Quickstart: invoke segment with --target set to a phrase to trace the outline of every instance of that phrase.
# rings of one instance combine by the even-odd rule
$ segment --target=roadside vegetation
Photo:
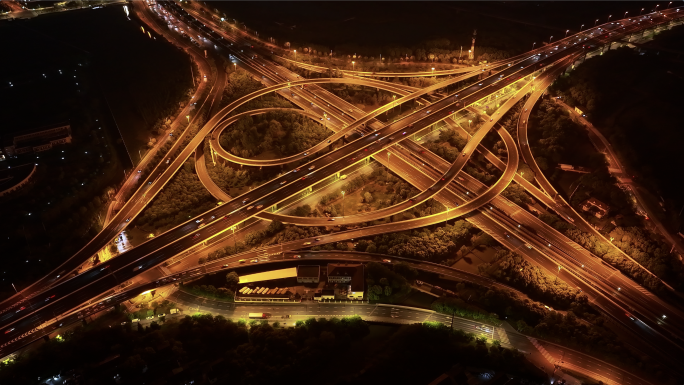
[[[465,282],[456,283],[446,282],[439,285],[454,291],[454,296],[440,298],[433,303],[432,308],[437,311],[496,324],[505,321],[514,326],[519,332],[554,342],[599,357],[609,362],[664,379],[664,368],[659,363],[651,361],[622,341],[611,329],[611,322],[589,303],[587,296],[579,290],[568,285],[531,264],[518,254],[505,250],[497,251],[493,262],[479,265],[480,273],[504,284],[509,285],[525,293],[529,298],[523,297],[518,293],[505,289],[485,287]]]
[[[607,238],[612,240],[613,245],[621,250],[658,277],[676,289],[681,291],[684,274],[684,269],[675,254],[670,253],[670,247],[662,241],[657,235],[646,229],[644,221],[637,213],[631,197],[619,187],[617,179],[609,173],[603,155],[590,146],[585,130],[553,101],[545,99],[533,113],[530,119],[532,149],[540,168],[547,167],[544,171],[552,182],[557,181],[562,172],[551,165],[560,162],[569,162],[592,168],[591,172],[582,174],[575,180],[576,186],[569,201],[575,210],[586,218],[588,222],[596,225]],[[552,214],[541,214],[540,218],[588,250],[658,295],[668,297],[668,290],[660,281],[644,271],[633,262],[625,258],[615,249],[603,241],[578,229],[573,225],[565,222]],[[609,205],[610,209],[604,218],[598,220],[583,210],[580,204],[591,196]]]
[[[44,344],[11,362],[1,364],[0,381],[11,383],[32,383],[38,377],[44,378],[60,375],[64,378],[78,376],[89,382],[106,383],[116,377],[123,383],[147,383],[160,380],[190,382],[204,377],[222,383],[231,382],[257,384],[269,384],[298,376],[302,384],[318,384],[323,376],[332,384],[423,383],[427,383],[446,371],[457,361],[464,366],[476,366],[513,374],[529,380],[541,381],[543,375],[519,353],[458,330],[453,331],[443,325],[433,323],[384,328],[383,338],[372,337],[372,328],[359,317],[299,320],[294,327],[282,328],[279,322],[228,320],[221,316],[196,315],[136,328],[130,322],[121,327],[118,322],[124,318],[123,313],[115,312],[86,326],[82,326]],[[339,354],[350,357],[343,366],[328,358]]]
[[[558,80],[551,89],[552,94],[561,96],[569,106],[580,108],[597,129],[607,138],[632,177],[655,196],[661,195],[664,199],[667,211],[658,213],[672,229],[678,229],[682,219],[677,215],[683,203],[682,196],[684,185],[681,178],[674,177],[672,171],[684,168],[684,158],[680,157],[680,145],[684,140],[678,108],[684,101],[681,90],[684,85],[684,66],[678,61],[676,52],[683,51],[684,26],[676,26],[672,30],[659,33],[653,40],[636,49],[624,48],[609,51],[600,56],[589,59],[569,75]]]

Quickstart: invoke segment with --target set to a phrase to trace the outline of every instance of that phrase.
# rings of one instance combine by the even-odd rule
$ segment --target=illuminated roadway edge
[[[460,81],[460,77],[458,81],[453,79],[450,81],[442,82],[437,85],[441,86],[437,88],[445,87],[451,83],[449,82]],[[567,40],[567,41],[571,41],[574,36],[571,36],[570,40],[568,40],[567,38],[560,40],[555,43],[557,47],[563,44]],[[534,52],[540,51],[542,52],[546,49],[551,47],[549,46],[547,47],[541,47],[536,51],[531,51]],[[530,53],[525,53],[527,54],[523,54],[516,56],[518,57],[512,58],[514,59],[528,55]],[[393,103],[388,103],[385,107],[393,108]],[[591,39],[599,39],[603,33],[602,31],[602,33]],[[631,25],[630,23],[630,28],[636,27],[636,26],[633,22]],[[402,101],[401,99],[396,103],[400,104],[404,102],[406,100]],[[646,271],[647,271],[643,266],[639,265],[640,267]],[[649,274],[657,279],[653,274],[649,272]],[[463,77],[469,77],[473,75],[471,75],[466,75]],[[592,29],[588,29],[585,33],[585,35],[588,31],[592,30]],[[627,26],[623,26],[622,29],[624,30]],[[492,63],[493,67],[497,63]],[[241,161],[249,161],[244,159]],[[670,286],[666,284],[665,284],[668,288]],[[364,119],[369,117],[367,115]],[[674,10],[670,11],[674,13]],[[220,145],[216,147],[220,148]],[[574,214],[574,210],[570,210],[573,212]],[[378,87],[377,83],[375,86]],[[288,83],[288,87],[289,85],[291,83]],[[595,28],[597,27],[593,28],[593,29],[597,29]],[[379,112],[383,112],[385,111],[381,111]],[[572,45],[576,45],[576,42],[575,44]],[[622,32],[625,33],[625,31]],[[575,215],[577,215],[576,212]],[[636,28],[639,29],[641,28]],[[507,59],[510,60],[512,59]],[[430,88],[432,87],[427,87]]]
[[[307,251],[300,254],[301,260],[316,261],[340,261],[361,263],[373,261],[383,263],[388,259],[393,263],[398,261],[403,262],[416,269],[421,271],[440,275],[486,287],[493,287],[513,293],[525,299],[525,294],[516,289],[488,278],[469,272],[447,266],[425,261],[419,261],[407,258],[375,253],[335,251]],[[157,281],[131,289],[108,298],[104,298],[98,303],[79,310],[80,316],[76,313],[67,315],[54,323],[33,331],[23,345],[25,346],[49,334],[58,328],[58,322],[63,326],[76,322],[90,315],[110,308],[109,303],[119,303],[133,298],[144,292],[160,288],[173,283],[182,273],[177,273],[169,276],[162,277]],[[217,273],[225,269],[226,264],[235,269],[250,265],[241,264],[235,255],[232,262],[222,261],[222,266],[215,262],[213,267],[203,272],[196,269],[182,279],[196,279],[207,274]],[[600,362],[611,367],[614,371],[626,373],[645,384],[652,384],[652,383],[628,371],[605,362]],[[274,259],[262,263],[270,263],[292,262],[296,260],[289,253],[282,254],[280,259]],[[584,370],[584,373],[593,378],[602,379],[617,384],[614,380],[599,373]],[[593,360],[601,360],[586,353],[575,352]],[[583,367],[568,362],[570,369],[579,370]],[[517,334],[524,340],[528,336],[506,330],[507,334]],[[463,321],[479,325],[481,322],[464,318]],[[422,311],[426,309],[413,308]],[[561,349],[568,349],[563,345]]]
[[[502,135],[503,129],[499,131],[503,138],[509,155],[506,167],[501,178],[484,193],[473,200],[455,209],[455,214],[463,215],[487,203],[507,187],[515,175],[518,167],[518,154],[517,149],[510,135]],[[523,87],[498,110],[496,116],[482,126],[463,150],[466,156],[458,157],[450,169],[446,171],[445,175],[451,175],[450,182],[460,173],[462,168],[488,132],[508,110],[524,97],[531,88],[530,83]],[[362,222],[380,219],[406,210],[421,204],[441,191],[429,188],[411,199],[390,207],[372,212],[334,218],[336,225]],[[315,218],[291,216],[271,213],[265,211],[256,215],[261,218],[271,220],[278,220],[284,223],[309,226],[324,226],[329,225],[330,218]],[[564,67],[574,60],[574,56],[569,59],[561,59],[553,71],[544,73],[545,84],[548,86]],[[406,139],[405,135],[396,141],[399,142]],[[369,156],[377,156],[380,152],[375,152]],[[200,180],[206,180],[208,176],[201,176]],[[226,126],[222,124],[218,129],[222,130]],[[435,191],[431,194],[425,194],[430,191]],[[326,145],[325,140],[321,144]]]
[[[548,205],[549,205],[548,198],[549,197],[544,197],[548,199],[539,199],[543,202]],[[525,182],[527,182],[523,180],[521,184],[525,185]],[[529,183],[528,184],[529,186]]]
[[[30,308],[17,317],[10,313],[2,319],[10,325],[21,320],[21,329],[25,329],[39,320],[52,318],[56,312],[63,313],[94,297],[146,270],[155,266],[179,252],[178,247],[185,248],[187,243],[195,244],[212,238],[236,224],[241,222],[252,216],[245,207],[231,202],[210,211],[204,215],[215,213],[223,217],[225,211],[235,213],[234,218],[227,222],[215,220],[191,238],[190,233],[197,231],[191,228],[193,220],[189,221],[154,238],[112,260],[108,263],[114,267],[110,269],[91,269],[51,289],[49,293],[59,294],[55,300],[48,303],[34,301]],[[242,195],[254,196],[254,200],[262,200],[265,204],[272,205],[282,200],[282,192],[291,195],[293,187],[298,191],[329,175],[328,168],[346,168],[343,163],[346,159],[338,157],[338,161],[331,162],[325,159],[318,159],[312,163],[322,163],[321,169],[326,170],[317,173],[305,183],[292,183],[283,189],[277,187],[277,179]],[[286,87],[286,85],[277,85],[241,98],[227,106],[207,123],[193,140],[199,144],[208,130],[212,128],[220,119],[245,102],[261,94]],[[344,157],[348,154],[362,150],[369,137],[364,140],[359,139],[336,151]],[[501,79],[482,80],[489,84],[483,88],[476,86],[469,87],[472,91],[471,97],[478,100],[490,91],[484,89]],[[183,151],[186,155],[175,158],[173,163],[181,163],[195,149],[195,145],[186,147]],[[534,66],[528,66],[521,70],[514,68],[507,69],[506,72],[529,74],[534,72]],[[386,135],[404,127],[394,127],[390,126],[380,131]],[[449,106],[448,104],[428,117],[433,117]],[[541,61],[542,65],[553,62],[550,57]],[[21,334],[20,329],[5,338],[14,339],[12,335]],[[293,82],[302,84],[313,82],[321,82],[321,80]],[[438,181],[436,185],[443,186],[451,181]],[[537,64],[538,58],[532,57],[530,64]],[[423,128],[415,127],[411,131],[416,131]],[[165,246],[156,246],[162,242]],[[510,84],[508,81],[499,84]],[[199,240],[195,238],[203,234]]]
[[[553,187],[539,167],[531,151],[531,147],[529,146],[528,131],[529,118],[534,107],[542,96],[543,92],[535,92],[526,102],[523,109],[520,114],[517,127],[519,147],[525,162],[531,168],[534,173],[535,178],[543,191],[561,207],[555,210],[570,218],[572,223],[579,227],[584,231],[596,236],[607,244],[613,246],[612,249],[618,251],[622,257],[628,259],[645,272],[660,282],[672,292],[675,293],[674,288],[658,277],[618,247],[613,245],[604,235],[586,221],[583,216],[576,212]]]
[[[274,89],[277,88],[283,88],[281,87],[273,86],[275,87],[271,87],[271,88],[266,90],[265,92],[269,92]],[[305,82],[300,82],[303,83]]]

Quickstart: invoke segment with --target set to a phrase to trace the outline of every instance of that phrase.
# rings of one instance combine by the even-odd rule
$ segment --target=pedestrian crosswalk
[[[653,294],[649,291],[643,287],[639,285],[634,285],[634,288],[642,293],[647,296],[653,296]]]
[[[551,364],[555,364],[555,360],[545,348],[535,339],[531,337],[527,336],[527,337],[530,341],[539,351]]]

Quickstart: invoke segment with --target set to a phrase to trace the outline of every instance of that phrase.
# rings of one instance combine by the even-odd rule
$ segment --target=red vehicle
[[[301,178],[301,180],[305,180],[306,178],[306,176],[305,176]]]
[[[105,269],[109,268],[109,265],[105,266],[100,269],[100,271],[104,271]]]
[[[6,330],[4,334],[7,334],[14,330],[15,330],[15,328],[11,328],[7,330]]]
[[[231,216],[230,215],[226,215],[223,219],[224,220],[226,220],[230,218]]]
[[[23,310],[25,310],[25,307],[22,306],[21,308],[16,311],[16,313],[18,313]]]

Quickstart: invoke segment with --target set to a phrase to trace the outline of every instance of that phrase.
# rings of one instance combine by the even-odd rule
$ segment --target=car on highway
[[[304,242],[303,246],[304,245],[311,245],[311,242]]]
[[[392,261],[388,259],[383,259],[382,261],[385,263],[392,263]]]
[[[431,110],[427,110],[426,113],[426,115],[431,113]]]
[[[316,166],[314,165],[311,166],[307,169],[310,171],[314,169],[315,169]]]
[[[53,295],[45,299],[45,302],[49,301],[51,299],[55,298],[56,295]]]
[[[9,328],[11,329],[7,329],[4,334],[7,334],[13,331],[14,330],[16,329],[14,328]]]
[[[249,262],[253,263],[257,263],[260,261],[258,259],[254,259]]]
[[[296,255],[292,257],[295,259],[300,259],[301,257],[301,255]]]
[[[203,218],[199,218],[201,219],[196,220],[196,223],[201,223],[203,220]]]
[[[250,210],[254,208],[254,205],[252,205],[248,207],[247,210]]]
[[[131,218],[127,218],[126,221],[127,222],[129,222]]]
[[[21,312],[21,311],[26,309],[26,307],[22,306],[22,307],[18,309],[15,313],[17,313]]]
[[[139,170],[136,172],[141,173],[142,170]]]
[[[198,229],[199,229],[203,228],[206,224],[205,223],[201,223],[198,227]]]
[[[315,241],[319,241],[322,239],[320,238],[316,238]]]
[[[161,314],[157,314],[157,316],[158,318],[165,317],[166,314],[164,313],[159,313]]]
[[[226,220],[230,218],[232,216],[228,215],[225,215],[227,216],[224,216],[223,220]]]
[[[230,267],[229,266],[229,264],[225,264],[221,267],[224,268]]]
[[[480,325],[482,326],[477,326],[476,329],[484,332],[488,332],[493,331],[490,328],[485,325]]]
[[[297,172],[301,169],[299,168],[297,168],[293,170],[293,172]]]
[[[329,218],[328,221],[335,221],[335,219],[333,218]]]
[[[243,205],[250,201],[250,198],[245,198],[242,202]]]
[[[256,209],[260,209],[263,208],[263,205],[258,205],[257,204]]]
[[[302,180],[304,180],[308,177],[305,176],[304,175],[301,179]]]
[[[244,264],[246,261],[246,259],[241,259],[238,261],[240,264]]]
[[[287,181],[283,180],[285,181],[281,181],[280,184],[281,186],[287,183]]]
[[[199,237],[200,235],[200,233],[196,233],[193,237],[192,239],[195,239]]]
[[[154,316],[150,316],[145,319],[150,320],[151,320],[155,318]]]
[[[103,271],[107,269],[108,267],[109,269],[109,265],[103,267],[99,270],[102,271]]]

